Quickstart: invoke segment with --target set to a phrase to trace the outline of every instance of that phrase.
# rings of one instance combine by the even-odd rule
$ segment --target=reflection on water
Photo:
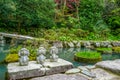
[[[64,59],[73,63],[75,67],[80,66],[80,65],[93,65],[93,64],[88,64],[88,63],[80,63],[80,62],[76,62],[76,61],[74,61],[74,55],[76,52],[79,52],[79,51],[91,51],[90,49],[87,49],[87,48],[61,48],[59,49],[59,53],[58,54],[60,58]],[[114,60],[114,59],[120,59],[120,54],[102,54],[102,60]],[[95,63],[94,64],[95,64]]]
[[[83,51],[87,51],[91,49],[83,48],[59,48],[59,54],[58,52],[59,57],[68,61],[72,62],[75,67],[82,65],[89,65],[85,63],[82,63],[74,61],[74,55],[76,52]],[[93,64],[88,64],[91,65]]]

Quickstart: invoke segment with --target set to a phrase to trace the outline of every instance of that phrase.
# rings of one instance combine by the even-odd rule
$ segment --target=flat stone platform
[[[35,61],[29,61],[29,62],[28,66],[19,66],[19,63],[17,62],[13,63],[9,63],[7,67],[8,71],[7,76],[9,80],[20,79],[30,78],[35,77],[39,77],[53,74],[60,73],[64,72],[72,68],[73,68],[73,64],[70,62],[66,61],[62,59],[58,59],[58,61],[56,62],[50,62],[50,61],[48,58],[44,63],[43,65],[35,63],[37,62]]]

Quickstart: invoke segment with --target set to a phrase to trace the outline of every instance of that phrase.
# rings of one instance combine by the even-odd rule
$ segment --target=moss
[[[79,52],[74,55],[74,60],[80,62],[94,63],[100,61],[101,61],[101,54],[98,52],[94,52],[92,51],[88,52],[84,51],[86,52]]]
[[[12,54],[8,54],[6,58],[5,57],[5,62],[9,63],[12,62],[17,62],[19,58],[18,54],[14,54],[16,53]]]
[[[120,47],[113,47],[112,50],[114,53],[120,53]]]
[[[103,53],[111,53],[112,55],[112,48],[96,48],[97,51]]]

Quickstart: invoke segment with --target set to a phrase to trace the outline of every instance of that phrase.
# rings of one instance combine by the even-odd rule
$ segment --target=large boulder
[[[100,47],[100,42],[94,42],[94,46],[96,47]]]
[[[120,80],[120,76],[107,71],[108,70],[106,70],[99,68],[94,68],[96,69],[92,69],[91,72],[97,76],[93,79],[91,80]]]
[[[53,45],[57,47],[58,48],[63,48],[63,45],[61,41],[57,41],[53,42]]]
[[[65,41],[63,43],[63,47],[75,48],[73,47],[75,47],[73,42],[69,42]]]
[[[101,43],[101,47],[107,47],[112,44],[108,41],[102,41]]]
[[[73,48],[74,48],[74,44],[71,42],[67,42],[68,47]]]
[[[120,59],[112,61],[104,61],[96,63],[95,66],[98,67],[111,71],[120,75]]]
[[[77,48],[81,47],[81,43],[78,41],[73,41],[74,47],[78,47]]]
[[[88,41],[84,41],[82,42],[84,47],[88,48],[91,47],[91,43]]]

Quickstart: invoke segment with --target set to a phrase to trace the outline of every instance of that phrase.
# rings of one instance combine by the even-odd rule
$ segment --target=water
[[[63,48],[65,49],[60,48],[59,50],[59,54],[58,54],[60,58],[64,59],[73,63],[74,67],[80,66],[83,65],[83,66],[88,65],[93,65],[96,63],[91,63],[93,64],[79,62],[74,61],[74,55],[76,52],[83,51],[89,51],[87,50],[92,51],[90,49],[82,48]],[[111,54],[102,54],[102,59],[103,61],[108,60],[120,59],[120,54],[116,54],[115,53]]]
[[[76,67],[82,65],[94,65],[92,64],[84,63],[80,62],[82,63],[74,61],[74,55],[76,52],[83,51],[89,51],[87,50],[92,51],[90,49],[82,48],[67,48],[61,49],[63,48],[59,49],[59,54],[58,52],[59,57],[63,59],[73,63],[74,67]]]
[[[4,45],[6,46],[0,46],[0,80],[5,80],[5,74],[7,71],[7,67],[6,69],[7,64],[3,63],[4,60],[7,54],[7,52],[9,45]]]
[[[58,52],[59,57],[70,62],[72,62],[75,67],[82,65],[92,65],[94,64],[83,63],[74,61],[74,54],[79,51],[87,51],[91,49],[81,48],[59,48],[59,54]],[[120,54],[102,54],[102,59],[105,60],[109,60],[120,59]],[[6,69],[7,64],[3,63],[1,64],[0,65],[0,80],[5,80],[5,74],[7,71],[7,67]],[[5,52],[9,49],[9,45],[7,45],[3,47],[0,47],[0,62],[4,60],[6,55],[7,55],[7,52]]]

